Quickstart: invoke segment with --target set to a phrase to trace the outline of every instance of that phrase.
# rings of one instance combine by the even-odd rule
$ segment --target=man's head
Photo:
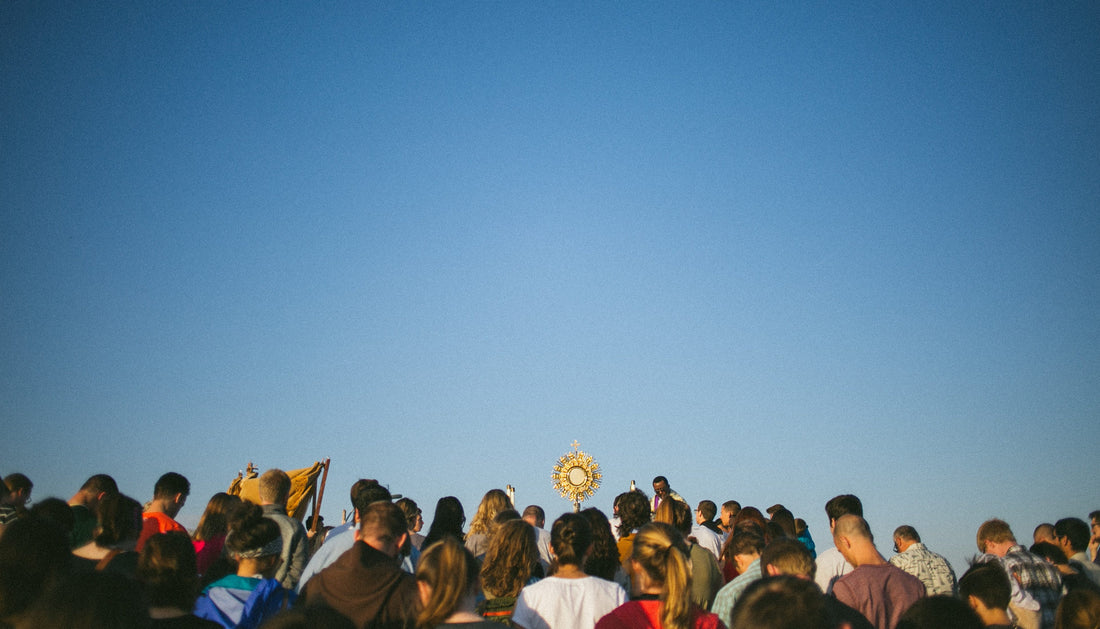
[[[733,519],[741,512],[741,506],[739,502],[735,500],[723,502],[721,510],[721,526],[728,531],[732,526]]]
[[[921,542],[921,538],[915,528],[909,525],[903,525],[896,528],[893,534],[894,552],[905,552],[912,544]]]
[[[985,521],[979,528],[977,534],[977,545],[979,552],[991,554],[1002,558],[1012,546],[1016,545],[1016,539],[1010,527],[1005,521],[996,518]]]
[[[1004,611],[1009,605],[1011,593],[1011,585],[1007,574],[1003,567],[994,561],[974,563],[958,581],[958,590],[959,598],[966,602],[984,618],[991,611],[997,610]]]
[[[537,528],[544,528],[545,522],[545,513],[542,507],[538,505],[529,505],[523,510],[522,519],[531,525]]]
[[[279,468],[273,468],[264,472],[259,478],[259,495],[262,505],[275,505],[286,507],[291,488],[291,481],[288,474]]]
[[[1053,526],[1055,543],[1060,546],[1068,557],[1086,551],[1090,540],[1090,532],[1089,525],[1079,518],[1071,517],[1058,520]]]
[[[712,521],[717,516],[717,505],[712,501],[708,500],[704,500],[698,503],[696,511],[696,523],[701,524]]]
[[[94,512],[97,510],[99,501],[107,494],[112,493],[119,493],[118,487],[116,481],[110,476],[106,474],[96,474],[87,479],[70,502],[72,504],[80,504],[85,506]]]
[[[353,505],[359,517],[365,512],[368,506],[376,502],[381,502],[390,503],[392,499],[392,495],[388,489],[382,486],[377,481],[369,480],[364,482],[359,486],[357,491],[353,496]]]
[[[1089,514],[1091,536],[1093,540],[1100,541],[1100,510],[1094,511]]]
[[[1033,533],[1033,543],[1048,542],[1055,543],[1054,532],[1054,525],[1049,523],[1042,523],[1036,527]]]
[[[396,558],[408,535],[407,522],[401,509],[392,503],[387,501],[370,503],[365,509],[360,511],[360,523],[357,535],[357,539],[380,551]]]
[[[663,500],[669,496],[670,488],[667,478],[663,476],[658,476],[653,479],[652,484],[655,494]]]
[[[685,503],[677,500],[664,500],[658,506],[653,519],[658,522],[663,522],[670,525],[686,538],[690,533],[692,525],[691,511],[689,506]]]
[[[857,567],[870,562],[879,556],[875,548],[873,537],[868,524],[860,515],[848,514],[837,519],[833,528],[833,538],[837,549],[852,566]]]
[[[760,556],[761,569],[764,576],[788,575],[813,580],[816,570],[815,561],[809,550],[800,542],[794,539],[786,538],[780,538],[773,541],[765,547]]]
[[[20,507],[24,507],[31,496],[33,484],[27,476],[21,473],[13,473],[3,478],[3,481],[9,490],[8,504],[14,505]]]
[[[733,607],[731,626],[740,629],[832,629],[835,625],[827,611],[825,596],[814,582],[793,576],[781,575],[756,581],[749,585]]]
[[[406,519],[408,530],[411,532],[417,532],[423,526],[422,512],[415,501],[409,498],[404,497],[393,503],[400,508]]]
[[[844,515],[854,515],[862,517],[863,513],[862,503],[858,497],[849,494],[835,496],[826,503],[825,510],[830,523],[830,530],[834,527],[837,520]]]
[[[155,484],[153,499],[160,503],[165,514],[174,518],[183,507],[190,492],[190,483],[183,475],[173,472],[168,472],[161,476]]]
[[[760,557],[765,545],[764,536],[754,527],[737,528],[731,536],[729,542],[729,553],[733,558],[739,572],[744,573],[754,561]]]

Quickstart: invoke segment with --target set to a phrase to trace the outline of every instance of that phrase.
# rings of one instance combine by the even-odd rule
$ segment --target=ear
[[[769,565],[764,566],[768,576],[777,576],[781,574],[781,573],[777,567],[769,564]]]
[[[426,606],[431,597],[432,589],[430,585],[425,581],[421,580],[417,580],[417,583],[420,600],[423,606]]]

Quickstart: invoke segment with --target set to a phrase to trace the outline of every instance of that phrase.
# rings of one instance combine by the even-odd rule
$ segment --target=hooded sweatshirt
[[[339,557],[336,561],[310,579],[300,595],[305,606],[325,605],[348,617],[360,629],[414,629],[420,606],[419,595],[415,577],[401,570],[397,559],[378,550],[361,541],[356,541],[352,548]]]

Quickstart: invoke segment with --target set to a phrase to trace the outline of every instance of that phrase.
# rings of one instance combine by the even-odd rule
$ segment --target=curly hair
[[[589,522],[593,536],[593,547],[584,566],[585,573],[611,581],[615,579],[615,574],[620,566],[619,554],[609,521],[604,513],[595,507],[590,507],[579,512]]]
[[[263,548],[281,536],[280,530],[277,523],[270,519],[264,517],[262,507],[253,503],[244,501],[240,508],[236,510],[233,520],[230,524],[230,531],[225,543],[225,547],[229,554],[234,555]]]
[[[619,503],[619,515],[620,519],[619,532],[620,537],[627,535],[651,521],[651,514],[648,497],[640,489],[624,493]]]
[[[539,557],[534,528],[524,520],[511,520],[501,524],[491,541],[480,571],[482,587],[485,593],[493,597],[515,597],[531,577]]]
[[[493,520],[498,513],[506,509],[514,509],[513,505],[505,492],[499,489],[491,489],[483,497],[478,507],[469,529],[469,534],[481,534],[488,535],[491,531]]]

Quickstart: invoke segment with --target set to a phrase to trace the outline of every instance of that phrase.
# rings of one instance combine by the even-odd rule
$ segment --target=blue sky
[[[419,501],[429,516],[437,498],[456,494],[471,514],[484,491],[512,483],[522,504],[541,503],[553,514],[570,508],[550,487],[550,468],[575,438],[603,466],[604,484],[592,503],[608,511],[615,493],[664,473],[687,499],[787,505],[829,546],[823,503],[836,493],[857,493],[886,554],[892,528],[908,522],[960,568],[981,520],[1001,515],[1026,539],[1037,523],[1100,508],[1090,483],[1100,421],[1100,16],[1091,3],[931,3],[917,6],[569,3],[14,3],[0,6],[0,417],[0,473],[24,471],[36,482],[36,496],[70,496],[91,473],[108,472],[141,501],[164,470],[180,471],[194,483],[186,522],[249,461],[289,469],[332,457],[324,516],[337,518],[353,480],[370,476]]]

